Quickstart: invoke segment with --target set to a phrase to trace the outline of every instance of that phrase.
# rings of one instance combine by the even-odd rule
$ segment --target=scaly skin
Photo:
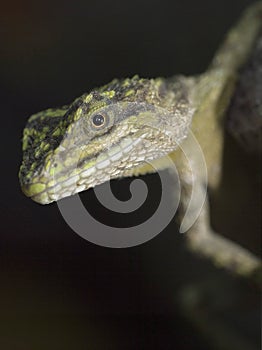
[[[145,161],[154,160],[158,168],[165,168],[164,156],[168,154],[175,159],[177,167],[181,169],[181,173],[187,169],[181,157],[180,145],[186,142],[189,128],[193,131],[203,151],[206,160],[208,171],[209,185],[214,188],[219,180],[220,162],[223,143],[223,117],[233,92],[239,68],[244,64],[252,48],[262,21],[261,13],[262,5],[258,3],[250,8],[230,32],[222,46],[218,51],[207,72],[197,77],[188,77],[178,76],[168,79],[141,79],[136,76],[131,79],[114,80],[109,84],[83,95],[71,104],[58,109],[50,109],[38,113],[30,118],[24,131],[23,142],[23,160],[19,175],[21,186],[24,193],[38,203],[46,204],[95,186],[113,178],[143,174],[154,170]],[[92,121],[97,115],[104,118],[105,122],[103,126],[95,126]]]

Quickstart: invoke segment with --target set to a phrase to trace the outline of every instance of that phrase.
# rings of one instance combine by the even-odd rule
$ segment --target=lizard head
[[[82,96],[69,105],[58,109],[50,109],[32,116],[29,120],[24,132],[23,141],[23,160],[19,175],[22,189],[25,194],[41,204],[46,204],[95,186],[113,178],[117,178],[134,174],[134,169],[144,165],[146,161],[158,158],[174,150],[186,135],[191,113],[184,89],[181,85],[177,90],[169,88],[167,82],[162,79],[153,80],[139,79],[136,75],[133,79],[114,80],[107,85]]]

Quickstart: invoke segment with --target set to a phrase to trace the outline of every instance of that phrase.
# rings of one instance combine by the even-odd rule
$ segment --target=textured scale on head
[[[221,129],[221,121],[230,99],[239,69],[246,61],[261,27],[262,1],[249,7],[239,21],[228,34],[224,42],[217,52],[207,71],[198,77],[188,78],[179,76],[169,79],[141,79],[136,76],[131,79],[117,80],[81,96],[70,105],[55,109],[50,109],[33,115],[29,120],[24,131],[23,142],[23,160],[19,174],[21,186],[25,194],[41,204],[46,204],[92,187],[111,179],[138,174],[147,162],[159,158],[176,149],[187,136],[192,117],[195,110],[193,126],[202,139],[205,149],[213,151],[219,142],[213,142],[214,129]],[[212,161],[214,152],[210,152]],[[209,151],[205,155],[207,160]]]
[[[70,105],[55,109],[51,109],[35,114],[30,118],[24,131],[23,142],[23,160],[20,170],[19,176],[22,189],[25,194],[41,204],[46,204],[84,190],[113,178],[126,176],[132,173],[132,169],[143,165],[145,161],[157,158],[173,150],[185,136],[192,112],[189,107],[188,97],[185,78],[177,79],[170,82],[160,78],[155,80],[141,79],[136,76],[131,79],[119,80],[114,80],[109,84],[81,96]]]

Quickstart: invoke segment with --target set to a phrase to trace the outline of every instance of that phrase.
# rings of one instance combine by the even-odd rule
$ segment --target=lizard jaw
[[[63,178],[58,175],[53,174],[52,176],[46,174],[36,177],[33,184],[23,185],[22,189],[25,194],[36,202],[43,204],[47,204],[83,191],[114,178],[119,178],[124,171],[142,163],[145,159],[145,157],[142,146],[140,155],[132,156],[132,151],[143,141],[143,137],[133,140],[130,136],[122,141],[119,145],[114,146],[105,153],[103,153],[95,159],[91,159],[81,170],[77,169],[72,169],[71,174],[68,174]],[[52,164],[60,162],[59,157],[53,161]]]

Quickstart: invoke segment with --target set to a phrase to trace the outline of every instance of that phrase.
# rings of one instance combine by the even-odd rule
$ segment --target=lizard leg
[[[219,234],[214,232],[210,224],[209,213],[209,201],[207,199],[197,220],[193,226],[189,230],[186,234],[187,242],[190,249],[201,256],[209,259],[217,266],[225,269],[230,272],[243,277],[252,277],[257,283],[261,284],[261,271],[262,267],[261,260],[256,256],[246,249]],[[186,197],[182,201],[186,202]]]

